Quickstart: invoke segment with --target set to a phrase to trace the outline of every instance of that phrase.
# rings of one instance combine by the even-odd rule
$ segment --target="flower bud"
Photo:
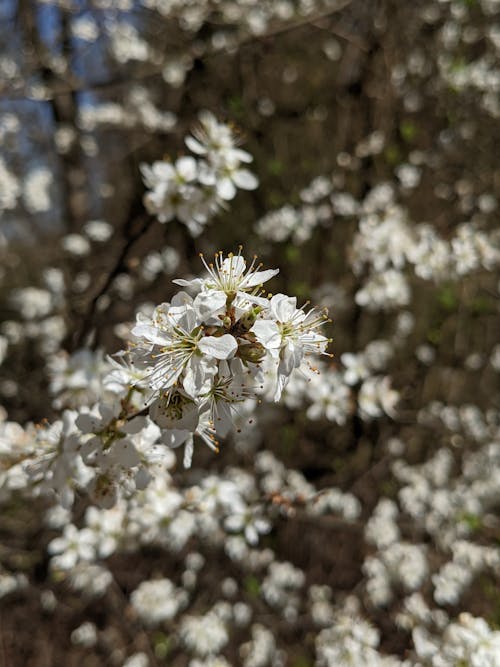
[[[262,310],[262,306],[255,306],[248,311],[240,318],[239,322],[240,328],[246,331],[249,331],[255,322],[259,314]]]
[[[263,345],[257,342],[249,343],[245,341],[240,340],[237,355],[241,360],[245,362],[256,363],[260,363],[263,359],[265,357],[266,351]]]

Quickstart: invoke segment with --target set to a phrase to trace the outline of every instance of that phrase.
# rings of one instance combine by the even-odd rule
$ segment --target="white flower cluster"
[[[242,645],[240,652],[243,659],[243,667],[264,667],[269,664],[278,666],[281,663],[280,658],[280,651],[277,650],[276,643],[273,633],[260,624],[254,624],[252,627],[252,639],[247,643]]]
[[[332,194],[335,182],[335,177],[319,176],[312,181],[308,186],[300,192],[301,206],[295,208],[288,204],[279,209],[269,212],[258,221],[255,226],[256,233],[263,238],[275,242],[281,242],[290,238],[295,245],[301,245],[310,239],[317,226],[330,227],[335,209],[334,199],[336,195]],[[346,210],[353,212],[346,203]],[[356,200],[352,199],[353,205],[356,206]]]
[[[390,182],[379,183],[368,192],[362,202],[358,202],[347,192],[337,191],[336,184],[343,180],[335,174],[317,177],[300,194],[303,204],[296,208],[288,205],[267,214],[256,223],[255,229],[259,236],[274,242],[282,242],[290,238],[294,244],[300,245],[310,239],[316,227],[331,227],[337,218],[359,217],[358,230],[353,239],[348,262],[357,276],[369,270],[355,296],[358,305],[371,311],[392,310],[408,305],[411,300],[411,289],[406,270],[412,269],[417,277],[424,280],[458,280],[463,276],[482,269],[491,271],[500,264],[499,238],[496,231],[486,232],[475,220],[458,225],[451,239],[443,239],[432,225],[425,223],[414,225],[408,218],[408,211],[397,202],[396,186]],[[399,169],[395,172],[401,182],[403,173],[407,181],[408,169],[417,167],[406,165],[404,172]],[[478,198],[477,204],[480,209],[482,200]],[[496,201],[493,197],[492,206],[496,209]],[[404,194],[404,184],[398,187]]]
[[[377,555],[366,559],[363,566],[363,570],[367,577],[366,585],[368,594],[373,604],[382,606],[388,603],[392,598],[391,588],[398,585],[408,592],[418,590],[425,580],[428,573],[428,568],[425,547],[421,545],[416,545],[400,541],[392,543]]]
[[[12,488],[30,487],[38,493],[55,493],[64,507],[72,507],[76,491],[85,489],[100,506],[111,507],[122,496],[128,497],[136,490],[144,489],[158,473],[164,474],[174,462],[169,448],[185,445],[184,466],[191,465],[196,434],[212,449],[218,451],[218,437],[225,437],[238,420],[240,406],[243,413],[254,409],[265,384],[273,384],[272,396],[278,402],[293,370],[311,363],[310,357],[325,352],[329,340],[319,332],[326,318],[325,313],[296,307],[296,299],[282,294],[261,296],[261,285],[277,274],[277,270],[261,270],[254,260],[248,268],[241,252],[236,255],[216,255],[214,264],[205,264],[207,275],[200,279],[174,281],[190,290],[194,297],[181,290],[170,302],[156,307],[150,317],[139,313],[131,332],[130,349],[107,361],[100,351],[81,350],[69,357],[63,353],[53,356],[50,363],[51,385],[55,406],[77,408],[64,411],[60,419],[51,424],[14,432],[17,425],[2,425],[9,439],[2,457],[9,462],[5,473],[5,487]],[[232,516],[226,518],[226,529],[235,533],[243,531],[248,541],[255,544],[259,535],[268,531],[268,522],[260,516],[257,508],[249,512],[236,493]]]
[[[462,465],[462,475],[452,478],[453,456],[449,448],[442,448],[422,466],[410,466],[402,461],[395,461],[392,471],[403,484],[399,494],[399,498],[404,511],[415,519],[423,521],[426,529],[443,548],[451,548],[455,541],[469,535],[474,517],[485,516],[498,500],[498,465],[500,458],[500,447],[498,441],[485,444],[476,452],[467,454]]]
[[[169,579],[154,579],[156,580],[144,581],[133,591],[130,598],[132,606],[137,613],[146,624],[151,625],[155,625],[164,621],[174,618],[187,603],[188,597],[186,591],[176,588]]]
[[[269,571],[268,575],[263,582],[263,593],[265,601],[272,607],[281,609],[285,618],[290,621],[297,619],[300,602],[300,591],[304,585],[305,581],[304,573],[300,569],[294,568],[292,564],[288,562],[273,562],[269,567]]]
[[[150,132],[169,133],[173,131],[177,124],[177,117],[173,112],[157,108],[151,98],[151,93],[147,88],[133,84],[128,90],[122,104],[112,101],[108,101],[90,104],[84,104],[78,107],[78,125],[87,131],[91,132],[102,127],[112,127],[125,130],[137,127]],[[64,126],[56,137],[59,152],[65,153],[74,141],[76,137],[64,132]],[[91,152],[96,156],[100,150],[96,143]],[[88,147],[93,145],[83,143],[82,148],[88,153]]]
[[[205,657],[212,656],[220,651],[229,642],[229,636],[226,626],[228,610],[231,618],[231,608],[227,609],[226,606],[220,605],[219,607],[215,606],[204,615],[200,616],[188,615],[184,616],[181,623],[180,632],[181,639],[186,648],[200,657]]]
[[[284,252],[290,264],[285,280],[297,281],[297,292],[316,294],[341,313],[341,353],[335,362],[309,359],[326,349],[321,313],[297,308],[294,298],[262,294],[260,286],[276,273],[219,253],[203,278],[178,282],[184,291],[154,308],[155,279],[190,260],[177,233],[166,246],[131,253],[95,306],[107,325],[95,333],[100,342],[113,333],[131,345],[110,360],[101,350],[79,349],[68,355],[60,347],[101,262],[92,245],[110,239],[117,216],[73,227],[55,248],[64,253],[67,266],[48,269],[39,282],[31,282],[36,269],[9,236],[26,225],[16,209],[56,218],[61,192],[44,160],[28,164],[22,177],[15,159],[0,159],[0,286],[6,295],[0,334],[1,394],[10,415],[0,407],[0,497],[6,548],[1,550],[0,597],[14,619],[40,601],[42,631],[53,612],[66,634],[68,660],[145,667],[157,661],[194,667],[283,667],[288,664],[345,667],[496,667],[500,664],[500,637],[495,617],[500,558],[495,542],[498,530],[500,444],[495,372],[500,369],[500,346],[494,344],[499,238],[492,219],[498,208],[488,150],[489,126],[499,116],[497,55],[500,33],[492,20],[500,0],[427,0],[380,14],[356,35],[318,40],[318,52],[339,66],[340,80],[350,76],[344,65],[375,36],[394,41],[398,48],[371,54],[386,73],[399,126],[375,131],[351,145],[360,125],[356,119],[331,174],[314,178],[294,203],[263,215],[256,226],[269,254]],[[313,34],[345,0],[197,0],[95,0],[85,12],[69,12],[70,0],[39,0],[64,12],[77,49],[93,43],[116,60],[118,81],[76,104],[74,121],[54,124],[56,151],[73,164],[75,151],[106,168],[107,131],[170,133],[181,119],[156,103],[181,97],[187,71],[215,52],[234,51],[238,42],[297,18],[289,27]],[[257,182],[246,168],[252,157],[238,148],[234,130],[206,112],[186,145],[192,155],[143,167],[147,208],[163,222],[179,219],[194,236],[240,189],[252,189]],[[263,66],[255,82],[270,97],[243,100],[257,123],[270,116],[277,154],[269,173],[281,170],[281,113],[293,100],[273,90]],[[209,468],[178,471],[172,446],[185,446],[185,465],[190,465],[196,436],[215,449],[226,432],[235,445],[229,457],[212,458]],[[15,92],[50,100],[57,88],[22,80],[23,64],[0,54],[0,72]],[[159,13],[177,34],[175,53],[131,16],[135,12]],[[0,145],[18,147],[24,124],[14,111],[0,115]],[[276,77],[301,94],[310,52],[302,63],[286,62]],[[327,104],[312,108],[307,85],[302,96],[308,119],[327,130],[336,109]],[[75,168],[68,173],[72,207],[84,204],[83,174]],[[95,178],[86,204],[108,199],[116,185]],[[74,65],[55,51],[46,62],[62,81]],[[34,526],[45,549],[16,553]],[[134,307],[146,290],[135,325],[112,322]],[[413,39],[401,49],[396,32],[409,17]],[[350,2],[338,23],[349,27],[362,3]],[[115,94],[131,71],[145,83]],[[258,403],[279,398],[296,416]],[[24,421],[49,410],[54,417],[35,426]],[[179,90],[160,95],[161,79]],[[434,119],[435,141],[428,142],[428,118]],[[44,582],[37,558],[49,564]],[[25,359],[37,373],[19,372]],[[201,238],[196,244],[211,249],[213,239]],[[363,80],[359,99],[370,104]],[[294,185],[285,169],[282,186]],[[29,520],[26,536],[18,518]]]
[[[356,353],[345,353],[340,356],[341,365],[331,366],[317,362],[316,371],[308,377],[304,374],[293,374],[291,379],[284,392],[284,403],[293,410],[307,405],[306,414],[310,420],[326,419],[341,425],[345,424],[349,415],[355,412],[366,422],[387,415],[395,417],[395,409],[399,399],[399,392],[391,386],[391,377],[383,374],[397,349],[407,337],[397,334],[390,340],[373,340],[363,351]],[[355,386],[360,389],[355,393]]]
[[[360,616],[359,617],[356,603],[348,604],[355,601],[347,600],[347,609],[338,611],[335,615],[331,626],[321,631],[316,638],[316,648],[317,660],[316,664],[320,667],[337,667],[351,665],[368,665],[375,667],[410,667],[410,662],[401,661],[394,657],[382,655],[377,651],[380,641],[380,632]]]
[[[223,204],[236,196],[237,189],[254,190],[258,184],[256,177],[241,165],[252,161],[251,155],[237,147],[235,136],[229,126],[218,122],[211,112],[200,113],[200,124],[185,141],[186,145],[197,157],[188,156],[180,157],[173,163],[166,161],[156,161],[151,166],[143,164],[141,168],[145,184],[151,190],[144,196],[144,202],[148,211],[157,216],[159,221],[165,223],[176,218],[185,224],[193,236],[199,235],[208,221]]]
[[[161,471],[144,490],[138,491],[127,499],[121,498],[112,509],[101,509],[91,506],[86,510],[81,528],[71,521],[71,513],[58,506],[47,513],[47,524],[63,533],[49,544],[52,570],[68,580],[73,588],[80,589],[78,582],[95,573],[95,586],[88,590],[89,595],[102,593],[111,581],[104,576],[103,562],[115,553],[136,551],[145,546],[163,547],[173,554],[180,554],[190,540],[198,539],[201,545],[205,542],[226,552],[226,557],[238,567],[256,572],[267,569],[262,589],[262,597],[271,608],[281,609],[289,619],[296,619],[302,603],[299,593],[305,581],[303,572],[290,563],[276,561],[272,551],[258,548],[261,537],[269,533],[280,516],[293,516],[294,507],[302,507],[311,518],[321,515],[337,515],[349,523],[360,516],[361,506],[357,498],[336,488],[318,490],[297,471],[288,469],[268,451],[261,451],[256,458],[254,475],[233,466],[219,475],[213,474],[204,477],[196,484],[178,484],[170,472],[175,462],[172,452],[162,447],[171,460],[165,461]],[[176,612],[183,608],[186,598],[167,579],[140,585],[133,595],[132,606],[148,625],[173,618],[174,599]],[[196,587],[199,572],[204,566],[204,557],[192,553],[182,578],[184,590],[189,591]],[[232,595],[234,591],[234,584],[223,587]],[[159,595],[162,589],[170,590],[171,595]],[[47,476],[50,487],[51,474],[49,466]]]
[[[496,243],[494,234],[488,234],[471,223],[464,223],[458,226],[455,234],[449,242],[441,239],[430,225],[422,224],[412,228],[406,217],[406,212],[399,206],[391,202],[386,207],[368,214],[361,219],[358,233],[353,240],[353,267],[358,273],[366,263],[374,273],[391,270],[400,271],[407,263],[414,266],[415,274],[423,279],[457,278],[482,268],[489,270],[497,266],[500,260],[500,252]]]
[[[491,629],[483,618],[474,618],[470,613],[462,613],[456,623],[451,623],[446,629],[442,637],[435,637],[420,628],[413,631],[413,638],[418,658],[431,667],[455,667],[459,665],[470,665],[470,667],[493,667],[498,664],[500,655],[500,632]]]
[[[72,356],[64,351],[60,351],[49,358],[47,368],[50,379],[49,390],[53,397],[53,404],[55,408],[77,408],[84,405],[93,404],[106,396],[113,397],[113,387],[108,391],[103,393],[103,382],[113,368],[110,362],[106,359],[101,349],[93,352],[85,347],[76,351]]]
[[[439,604],[457,604],[465,590],[480,572],[499,572],[500,558],[496,549],[472,542],[472,529],[480,523],[479,517],[491,525],[497,523],[485,513],[498,499],[498,461],[498,443],[489,443],[475,454],[468,457],[463,464],[464,475],[451,481],[453,458],[449,449],[442,449],[422,466],[410,466],[398,460],[394,465],[394,474],[407,484],[399,491],[399,502],[404,510],[433,537],[434,544],[445,553],[452,552],[452,558],[430,577],[434,588],[434,600]],[[379,502],[365,528],[365,539],[377,545],[379,552],[365,560],[363,569],[367,577],[367,591],[374,605],[387,605],[392,599],[392,586],[396,583],[409,591],[419,589],[431,573],[424,546],[403,541],[398,524],[399,511],[395,502],[384,499]],[[407,623],[406,616],[402,616],[402,622]]]
[[[372,189],[365,198],[360,210],[361,214],[358,231],[353,240],[351,252],[351,264],[355,273],[361,275],[365,267],[370,270],[355,298],[358,304],[371,310],[386,310],[408,305],[411,299],[411,291],[405,269],[411,267],[418,278],[425,280],[456,280],[465,275],[481,269],[491,270],[500,263],[500,253],[496,232],[485,232],[472,222],[464,223],[458,226],[452,240],[444,240],[430,224],[412,225],[408,218],[407,211],[395,202],[395,190],[389,183],[383,183]]]
[[[330,494],[337,498],[334,508],[323,507],[321,511],[357,516],[360,509],[353,513],[351,505],[356,499],[331,488],[320,494],[298,471],[288,469],[267,450],[257,456],[254,474],[239,468],[229,468],[221,474],[204,477],[198,485],[182,488],[166,470],[145,489],[126,501],[121,499],[112,509],[87,508],[80,528],[59,506],[47,512],[47,524],[61,533],[48,544],[51,571],[73,589],[90,597],[103,595],[112,582],[107,560],[115,553],[131,553],[147,546],[165,549],[178,557],[183,554],[187,545],[216,550],[227,566],[237,568],[251,579],[241,578],[241,585],[252,591],[268,609],[282,614],[289,624],[301,624],[306,573],[289,563],[277,560],[271,548],[260,548],[247,529],[255,519],[268,522],[264,532],[269,532],[279,506],[262,501],[263,494],[272,497],[274,488],[280,488],[286,506],[298,501],[314,508],[311,514],[316,514],[315,499]],[[129,601],[132,618],[139,618],[146,628],[168,628],[185,652],[199,660],[196,664],[219,664],[219,653],[229,643],[232,632],[247,628],[252,618],[253,606],[239,600],[239,582],[228,578],[221,583],[221,592],[233,602],[219,601],[206,611],[196,606],[197,592],[205,587],[203,569],[212,566],[199,552],[191,550],[185,557],[179,584],[166,577],[142,580],[131,593]],[[272,633],[255,623],[251,629],[252,640],[241,645],[240,652],[243,663],[249,667],[285,664],[285,654],[277,645]],[[240,525],[236,534],[231,519],[246,516],[247,525]],[[324,625],[330,625],[333,617],[323,611]],[[18,590],[20,585],[13,581],[11,590]]]
[[[233,410],[248,397],[257,397],[263,381],[263,361],[274,367],[276,378],[274,400],[278,401],[292,371],[308,361],[310,355],[325,353],[328,341],[319,331],[327,316],[323,313],[296,307],[296,299],[282,294],[264,297],[260,294],[262,284],[277,274],[277,270],[260,271],[253,260],[249,268],[240,253],[226,257],[218,252],[212,265],[205,263],[207,276],[200,279],[173,281],[193,292],[194,298],[182,290],[169,302],[156,307],[150,318],[139,314],[132,332],[133,341],[129,351],[130,363],[141,378],[133,384],[134,390],[140,392],[149,406],[149,416],[162,430],[162,441],[170,447],[186,446],[185,464],[190,465],[193,447],[192,435],[197,432],[212,449],[217,450],[216,435],[226,435],[233,424]]]

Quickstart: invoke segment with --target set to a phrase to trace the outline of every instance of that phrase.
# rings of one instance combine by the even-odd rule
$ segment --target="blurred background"
[[[281,270],[270,288],[330,308],[333,361],[328,367],[350,395],[332,417],[318,397],[288,397],[283,406],[262,407],[255,430],[215,456],[199,448],[195,460],[199,474],[223,475],[233,465],[253,476],[256,457],[264,449],[318,490],[333,487],[356,498],[361,507],[355,518],[273,514],[273,528],[258,545],[304,573],[295,619],[287,620],[262,594],[264,574],[234,563],[221,546],[195,536],[175,554],[159,544],[116,550],[105,562],[115,581],[103,596],[89,601],[51,572],[47,545],[58,531],[41,518],[49,505],[1,492],[0,577],[25,577],[26,586],[6,584],[0,624],[0,665],[123,665],[129,655],[144,654],[134,665],[225,665],[184,646],[175,626],[150,628],[130,607],[130,594],[145,578],[180,576],[188,554],[203,551],[205,563],[189,612],[203,614],[220,598],[220,581],[231,577],[255,621],[272,631],[277,651],[251,663],[250,626],[234,627],[221,653],[230,665],[378,665],[371,653],[345,662],[328,656],[318,636],[323,626],[310,615],[311,586],[329,586],[328,605],[352,608],[378,629],[377,651],[414,664],[437,665],[416,647],[412,623],[395,622],[410,592],[418,592],[452,622],[464,611],[485,619],[494,633],[499,628],[498,563],[498,494],[460,508],[449,518],[451,503],[481,478],[467,475],[464,461],[495,441],[481,473],[498,471],[499,346],[498,193],[500,6],[496,0],[279,0],[244,1],[116,0],[4,0],[0,1],[0,375],[0,401],[6,422],[54,421],[59,411],[48,390],[54,357],[87,348],[110,354],[123,347],[123,324],[134,320],[137,309],[169,300],[176,291],[171,279],[200,274],[199,252],[232,251],[241,243],[245,253]],[[183,142],[204,109],[229,124],[242,147],[254,157],[250,168],[260,181],[257,190],[241,192],[194,238],[177,219],[162,225],[144,210],[141,165],[190,153]],[[394,473],[395,460],[419,473],[427,490],[441,488],[447,521],[464,524],[468,541],[490,550],[459,595],[435,600],[433,576],[457,555],[456,543],[439,544],[435,524],[429,525],[432,502],[413,512],[397,494],[416,477]],[[427,570],[414,587],[393,576],[393,597],[381,603],[370,591],[367,558],[387,546],[366,536],[368,521],[383,498],[400,504],[400,540],[426,546]],[[430,480],[436,451],[450,452],[443,481]],[[369,344],[385,340],[389,362],[378,347],[370,371],[364,369]],[[368,376],[391,378],[373,399],[363,382]],[[79,640],[74,631],[88,621],[95,629],[95,641]],[[80,526],[87,505],[80,499],[73,520]],[[4,427],[0,443],[7,451],[10,436]],[[376,236],[381,225],[390,225],[386,238]],[[54,289],[54,268],[65,289]],[[472,568],[466,558],[457,567]]]

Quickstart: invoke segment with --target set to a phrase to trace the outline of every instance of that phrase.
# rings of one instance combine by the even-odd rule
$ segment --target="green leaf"
[[[305,656],[298,656],[294,658],[292,663],[292,667],[312,667],[313,663]]]
[[[244,106],[242,97],[237,95],[233,95],[235,96],[230,97],[228,101],[228,105],[231,112],[235,115],[241,115],[243,112]]]
[[[256,577],[252,575],[248,575],[244,580],[244,586],[245,590],[250,596],[254,597],[258,597],[260,593],[260,587],[261,589],[260,583]]]
[[[416,137],[418,133],[418,130],[416,126],[413,122],[406,120],[401,123],[399,128],[401,136],[405,142],[409,143],[413,142]]]
[[[385,149],[384,154],[386,160],[389,165],[395,165],[401,162],[401,153],[399,149],[396,145],[390,145]]]
[[[482,525],[481,517],[477,515],[469,513],[464,513],[460,518],[461,521],[467,524],[471,531],[474,532],[478,531]]]
[[[440,291],[438,295],[438,299],[441,306],[450,311],[455,310],[458,304],[458,300],[454,288],[451,286],[444,286]]]
[[[295,282],[291,285],[292,293],[296,295],[300,299],[306,298],[310,292],[310,288],[309,284],[303,281]]]
[[[282,174],[284,170],[284,164],[281,160],[277,159],[271,159],[268,163],[268,171],[273,175],[278,176]]]
[[[298,262],[301,256],[301,253],[298,247],[292,244],[287,244],[285,252],[286,258],[289,263],[294,263]]]
[[[165,633],[158,631],[153,638],[154,652],[156,657],[161,660],[167,657],[171,649],[171,640]]]
[[[430,330],[429,330],[427,334],[427,338],[429,342],[435,345],[437,345],[440,343],[442,336],[441,332],[439,328],[435,328]]]

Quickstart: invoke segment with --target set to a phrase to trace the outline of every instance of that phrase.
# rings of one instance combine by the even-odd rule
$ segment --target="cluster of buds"
[[[263,295],[262,285],[277,274],[278,270],[262,270],[255,257],[249,267],[239,249],[238,255],[217,253],[213,263],[208,263],[201,257],[208,274],[203,278],[173,281],[187,290],[178,292],[170,303],[159,304],[149,318],[139,314],[132,332],[133,339],[128,354],[136,379],[134,389],[146,398],[150,418],[162,431],[162,441],[170,447],[186,444],[185,464],[190,465],[193,446],[193,434],[199,435],[214,450],[218,450],[217,437],[226,435],[234,423],[234,412],[242,402],[249,398],[256,398],[270,379],[274,382],[274,400],[278,401],[293,370],[307,363],[310,354],[325,353],[329,340],[319,332],[327,317],[326,313],[296,307],[296,298],[281,294]]]

